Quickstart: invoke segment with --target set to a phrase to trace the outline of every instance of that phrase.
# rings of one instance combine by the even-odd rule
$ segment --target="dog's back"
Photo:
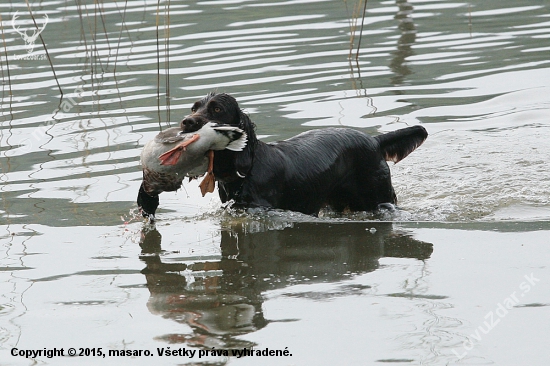
[[[245,178],[237,182],[228,183],[220,182],[220,196],[224,202],[233,198],[237,205],[244,207],[258,206],[291,210],[315,215],[323,206],[328,205],[338,211],[349,209],[355,211],[375,210],[380,203],[396,203],[389,170],[386,160],[397,162],[405,157],[423,142],[428,135],[422,126],[416,126],[373,137],[356,130],[347,128],[331,128],[312,130],[283,141],[266,144],[260,141],[253,148],[253,161]]]

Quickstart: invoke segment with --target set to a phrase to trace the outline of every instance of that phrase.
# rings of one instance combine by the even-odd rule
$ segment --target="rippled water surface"
[[[0,45],[2,79],[0,141],[0,221],[1,229],[0,364],[127,364],[373,365],[389,363],[399,365],[546,365],[550,357],[546,341],[550,320],[550,168],[550,4],[544,1],[486,1],[460,2],[432,0],[368,2],[364,21],[360,1],[331,0],[125,1],[67,2],[11,1],[0,4],[2,38]],[[346,126],[377,134],[421,123],[431,135],[421,147],[391,169],[400,209],[395,213],[323,213],[317,218],[283,211],[238,213],[223,208],[216,193],[201,197],[195,180],[176,193],[163,193],[156,226],[145,225],[136,213],[135,199],[141,182],[140,149],[162,129],[175,125],[187,114],[193,102],[213,90],[232,94],[255,123],[264,142],[284,139],[317,127]],[[212,356],[205,351],[243,349],[288,351],[291,356]],[[63,348],[66,357],[17,357],[18,351]],[[106,356],[67,357],[69,347],[101,349]],[[114,357],[108,350],[150,350],[154,356]],[[196,355],[158,356],[158,349],[197,351]]]

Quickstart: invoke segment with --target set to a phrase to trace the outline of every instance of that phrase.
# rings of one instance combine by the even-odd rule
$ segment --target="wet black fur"
[[[312,130],[280,142],[265,143],[256,139],[255,126],[247,115],[242,112],[234,98],[227,94],[211,93],[193,105],[192,113],[181,122],[182,129],[187,132],[198,129],[208,121],[237,126],[248,134],[247,148],[239,152],[224,150],[215,152],[214,173],[219,185],[219,193],[222,203],[234,199],[236,207],[259,207],[285,209],[315,215],[323,207],[328,205],[335,210],[369,211],[377,208],[379,204],[398,202],[391,181],[390,171],[386,161],[398,162],[423,143],[428,134],[422,126],[415,126],[374,137],[352,128],[329,128]]]
[[[141,208],[141,212],[144,217],[149,217],[150,215],[154,215],[159,204],[159,195],[150,195],[146,193],[142,183],[140,187],[137,199],[137,203],[139,208]]]

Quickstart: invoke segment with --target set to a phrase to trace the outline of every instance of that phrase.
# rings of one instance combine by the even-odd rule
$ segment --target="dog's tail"
[[[385,161],[392,161],[395,163],[399,162],[407,156],[423,143],[428,136],[426,129],[421,126],[418,125],[406,128],[381,135],[375,137],[379,144],[381,150],[385,157]]]

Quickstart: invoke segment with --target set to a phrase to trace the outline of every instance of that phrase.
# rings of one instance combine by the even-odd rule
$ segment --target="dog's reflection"
[[[253,347],[253,344],[236,337],[263,328],[269,323],[264,317],[262,310],[262,295],[265,291],[301,283],[330,282],[340,281],[354,274],[360,274],[376,270],[379,266],[378,260],[382,257],[405,257],[423,260],[431,255],[434,246],[414,239],[406,233],[394,230],[392,223],[295,223],[281,230],[250,230],[248,223],[240,222],[223,229],[221,236],[221,259],[214,261],[201,261],[181,263],[164,263],[161,259],[161,234],[155,229],[143,232],[141,243],[142,258],[147,267],[141,272],[145,275],[150,295],[148,305],[151,312],[175,321],[188,324],[194,330],[189,334],[171,334],[160,338],[171,343],[185,343],[199,347],[234,348]]]

